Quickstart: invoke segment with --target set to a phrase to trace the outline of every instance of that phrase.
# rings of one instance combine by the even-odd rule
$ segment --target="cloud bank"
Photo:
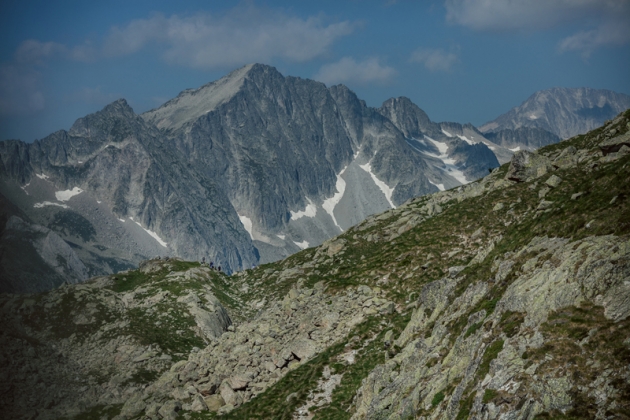
[[[439,71],[450,71],[455,64],[459,61],[457,54],[453,52],[447,52],[442,49],[419,48],[411,54],[410,61],[423,64],[427,69],[434,72]]]
[[[316,80],[321,81],[329,85],[337,83],[344,83],[351,82],[363,84],[372,82],[383,83],[390,81],[397,73],[394,68],[381,64],[378,58],[372,57],[366,59],[362,61],[357,61],[351,57],[344,57],[338,61],[322,66],[318,72],[313,78]]]
[[[167,62],[188,67],[206,69],[220,67],[230,67],[251,62],[267,62],[274,58],[281,58],[299,62],[307,61],[325,53],[336,40],[353,32],[356,25],[348,21],[327,24],[324,16],[312,16],[304,19],[279,12],[250,7],[236,7],[223,16],[200,13],[189,16],[176,16],[166,17],[160,14],[156,14],[147,19],[134,20],[123,27],[113,27],[104,42],[102,54],[106,56],[118,56],[132,54],[149,45],[156,45],[163,50],[162,55]]]
[[[498,32],[528,32],[577,23],[585,24],[592,27],[560,40],[558,46],[560,51],[576,51],[587,57],[597,48],[613,45],[622,45],[630,42],[630,0],[546,0],[542,1],[520,0],[445,0],[446,18],[448,22],[479,31]]]
[[[143,19],[133,20],[120,27],[112,27],[100,42],[86,40],[78,45],[72,46],[29,39],[20,43],[11,62],[0,63],[0,115],[22,115],[39,111],[45,108],[45,97],[42,87],[42,71],[50,60],[59,59],[83,62],[92,62],[134,54],[146,48],[154,48],[164,61],[172,65],[198,69],[230,68],[253,62],[270,62],[276,58],[297,62],[309,61],[326,53],[334,42],[354,31],[358,24],[349,21],[331,22],[323,15],[302,18],[279,11],[259,8],[252,5],[240,5],[219,16],[203,12],[184,16],[177,15],[167,16],[157,13]],[[99,88],[85,88],[66,96],[66,100],[93,103],[109,99],[112,95],[101,92]]]

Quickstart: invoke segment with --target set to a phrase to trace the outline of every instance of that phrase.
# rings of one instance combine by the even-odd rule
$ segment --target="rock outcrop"
[[[524,182],[540,177],[553,170],[553,166],[548,158],[528,151],[519,151],[512,157],[506,178],[513,181]]]

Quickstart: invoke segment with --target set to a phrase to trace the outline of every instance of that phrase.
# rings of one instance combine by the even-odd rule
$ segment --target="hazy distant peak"
[[[532,127],[541,128],[553,133],[562,138],[568,138],[578,134],[586,132],[600,126],[607,120],[630,107],[630,96],[605,89],[582,88],[565,88],[555,87],[549,89],[538,91],[533,94],[520,105],[478,128],[482,133],[497,132],[504,129],[510,129],[515,130],[522,127]]]

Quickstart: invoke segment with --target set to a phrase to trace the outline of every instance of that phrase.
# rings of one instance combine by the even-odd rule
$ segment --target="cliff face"
[[[157,255],[180,255],[190,259],[210,258],[227,267],[254,264],[258,256],[225,194],[210,180],[187,165],[184,156],[171,146],[157,129],[137,116],[123,99],[106,107],[101,111],[78,120],[68,132],[60,131],[32,144],[17,142],[0,142],[0,188],[3,194],[3,202],[17,207],[32,222],[51,230],[71,247],[91,275],[111,273],[134,266],[144,259]],[[54,270],[35,275],[27,262],[21,268],[24,277],[30,277],[31,286],[9,291],[40,290],[50,283]]]
[[[156,125],[189,160],[189,164],[209,178],[217,181],[248,229],[265,262],[287,255],[307,246],[314,246],[352,226],[371,215],[399,205],[411,198],[471,181],[485,175],[488,169],[499,166],[495,156],[485,144],[477,145],[484,151],[471,153],[460,145],[464,141],[456,137],[452,139],[442,133],[423,111],[406,98],[390,99],[379,109],[370,108],[344,85],[329,87],[312,80],[283,76],[273,67],[253,64],[234,71],[222,79],[195,90],[185,91],[159,108],[143,114],[145,120]],[[458,146],[458,157],[454,160],[452,149]],[[424,139],[425,135],[433,138],[438,145]]]
[[[477,418],[482,419],[551,417],[624,418],[630,410],[630,340],[630,192],[627,180],[630,174],[630,110],[597,130],[542,149],[536,154],[522,150],[509,162],[475,183],[411,200],[394,209],[370,217],[339,236],[280,261],[228,276],[195,262],[159,259],[145,262],[137,269],[36,295],[0,295],[2,376],[2,411],[12,417],[56,418],[76,416],[127,418],[175,418],[181,414],[210,419],[216,411],[225,418],[313,418],[330,419]]]

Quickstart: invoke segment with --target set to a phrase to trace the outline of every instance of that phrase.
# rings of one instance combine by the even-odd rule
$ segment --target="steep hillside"
[[[522,127],[539,128],[552,133],[564,139],[583,133],[601,126],[605,121],[630,108],[630,96],[608,90],[585,88],[554,88],[536,92],[520,105],[478,128],[484,133],[501,131],[505,129],[516,130]]]
[[[478,182],[412,200],[367,220],[323,244],[280,261],[227,276],[199,264],[173,260],[148,260],[141,268],[36,295],[1,295],[1,334],[2,413],[12,418],[215,418],[236,419],[575,418],[630,418],[630,229],[630,114],[629,110],[595,131],[541,149],[537,154],[519,150],[511,161]]]

